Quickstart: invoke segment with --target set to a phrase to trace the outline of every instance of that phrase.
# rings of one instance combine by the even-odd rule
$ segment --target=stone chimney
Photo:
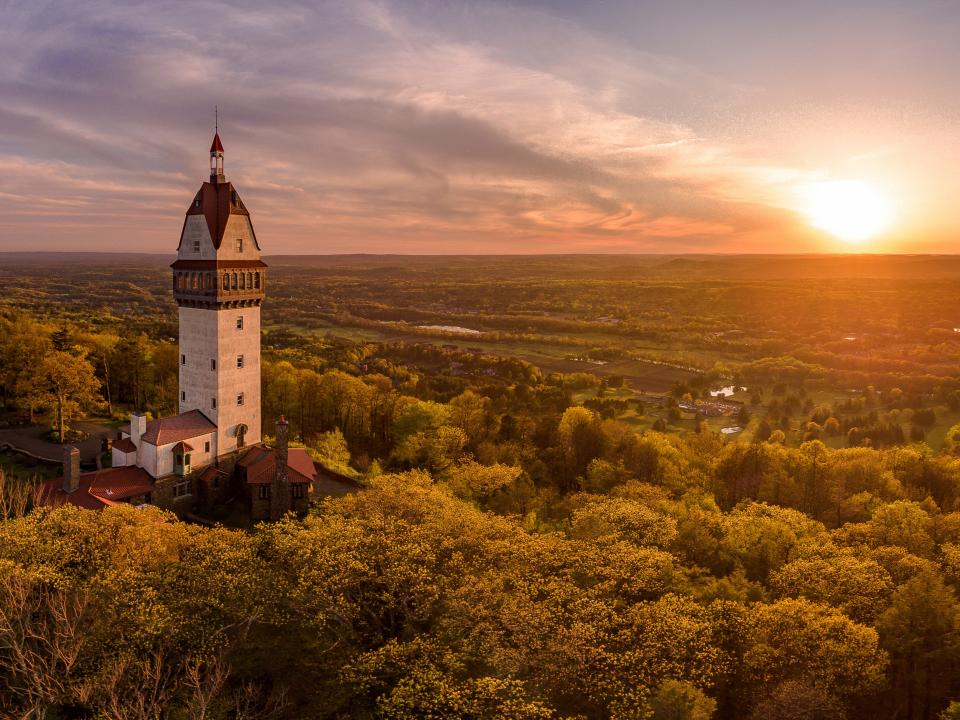
[[[79,489],[80,467],[80,450],[75,446],[69,445],[63,447],[63,481],[62,488],[64,492],[71,493]]]
[[[270,497],[271,501],[270,515],[272,520],[277,520],[283,517],[291,508],[291,492],[288,479],[288,424],[282,414],[276,425],[276,438],[274,450],[275,466],[275,474],[272,484]]]
[[[146,432],[147,419],[145,413],[133,412],[130,417],[130,438],[134,445],[139,448],[141,436]]]

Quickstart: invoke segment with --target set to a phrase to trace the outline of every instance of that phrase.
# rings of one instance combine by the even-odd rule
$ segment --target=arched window
[[[260,276],[260,272],[256,272],[254,278],[254,287],[258,290],[261,286]]]
[[[239,282],[240,280],[239,288],[241,289],[245,289],[246,285],[245,279],[246,280],[245,274],[241,272],[239,275]]]
[[[190,274],[190,288],[192,289],[196,289],[197,287],[197,273],[193,272],[191,273]]]
[[[185,282],[184,273],[178,273],[178,288],[183,289],[185,288]]]
[[[241,423],[236,427],[237,448],[239,449],[245,447],[245,436],[248,429],[246,425]]]
[[[229,275],[225,272],[223,276],[223,281],[222,285],[224,290],[228,290],[229,288]]]
[[[238,276],[236,272],[232,273],[232,289],[238,289]]]

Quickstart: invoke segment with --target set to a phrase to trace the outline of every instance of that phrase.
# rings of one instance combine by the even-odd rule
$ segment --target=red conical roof
[[[218,133],[216,133],[213,140],[210,150],[210,152],[224,152],[224,149],[220,139]]]

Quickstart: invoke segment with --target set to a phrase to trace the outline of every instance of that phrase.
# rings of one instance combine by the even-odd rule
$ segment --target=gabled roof
[[[40,503],[51,506],[70,504],[89,509],[99,510],[135,496],[147,494],[153,490],[153,484],[147,472],[141,468],[133,466],[108,468],[80,475],[78,489],[72,493],[63,492],[63,477],[46,481],[38,489],[37,498]]]
[[[146,425],[146,431],[140,440],[157,446],[161,446],[209,434],[216,431],[216,425],[211,421],[199,410],[192,410],[172,417],[161,418],[149,421]]]
[[[211,465],[209,466],[200,474],[199,479],[203,481],[210,481],[216,478],[229,478],[228,474],[221,470]]]
[[[211,153],[217,151],[224,152],[224,149],[218,133],[216,132],[210,150]]]
[[[113,441],[112,448],[120,451],[126,453],[136,452],[136,447],[130,438],[124,438]]]
[[[250,453],[240,461],[247,460],[247,484],[268,484],[273,482],[276,467],[275,450],[264,447],[260,453]],[[312,483],[316,477],[317,469],[312,459],[304,448],[288,448],[288,480],[290,484]]]

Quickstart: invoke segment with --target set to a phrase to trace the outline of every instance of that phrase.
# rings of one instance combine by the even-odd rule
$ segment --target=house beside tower
[[[210,147],[210,178],[198,190],[187,209],[172,272],[172,293],[178,307],[179,337],[179,414],[154,420],[135,412],[112,446],[112,467],[82,474],[74,450],[66,450],[64,478],[46,482],[40,497],[49,504],[69,503],[97,509],[122,502],[153,504],[183,514],[194,511],[207,511],[230,500],[245,502],[253,520],[276,519],[291,510],[306,511],[316,480],[322,475],[326,488],[331,480],[350,492],[357,487],[351,480],[316,465],[304,448],[288,448],[286,422],[281,418],[276,427],[276,448],[262,444],[260,310],[266,295],[267,270],[248,210],[224,173],[224,148],[217,132]]]

